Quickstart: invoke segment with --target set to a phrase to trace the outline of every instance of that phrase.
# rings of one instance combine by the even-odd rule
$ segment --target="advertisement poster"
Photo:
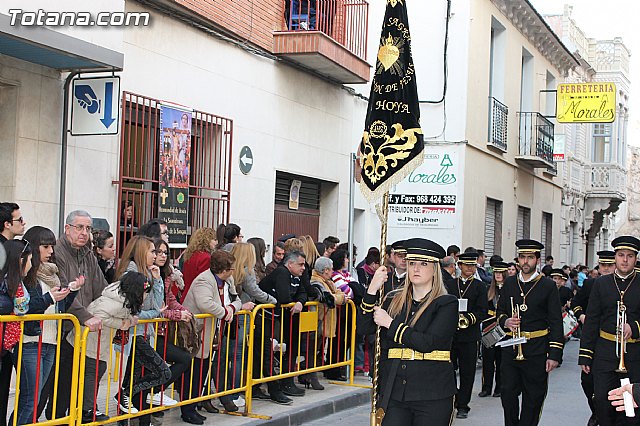
[[[158,217],[168,223],[169,241],[172,247],[186,246],[188,225],[188,204],[191,143],[192,111],[166,105],[160,105],[160,128],[161,134],[160,143],[159,200]]]
[[[448,145],[440,147],[431,145],[425,149],[424,163],[411,173],[390,192],[388,223],[390,227],[399,228],[411,228],[415,230],[450,230],[455,228],[461,216],[459,209],[460,203],[458,191],[459,187],[460,167],[457,147]]]

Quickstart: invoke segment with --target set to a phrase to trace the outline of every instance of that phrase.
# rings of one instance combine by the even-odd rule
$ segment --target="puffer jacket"
[[[102,361],[108,361],[111,349],[111,345],[113,337],[118,329],[126,330],[130,327],[132,319],[131,311],[124,306],[125,298],[119,293],[120,283],[118,280],[105,288],[101,296],[92,302],[86,309],[91,315],[101,319],[103,326],[101,332],[89,332],[87,340],[86,355],[93,359],[98,359]],[[68,342],[73,346],[75,334],[73,329],[67,337]],[[98,355],[98,341],[100,344],[100,351]]]

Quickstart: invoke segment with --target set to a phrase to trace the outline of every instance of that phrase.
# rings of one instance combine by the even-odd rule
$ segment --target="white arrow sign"
[[[242,156],[241,159],[240,159],[244,166],[248,165],[249,164],[253,164],[253,159],[245,154],[245,155]]]

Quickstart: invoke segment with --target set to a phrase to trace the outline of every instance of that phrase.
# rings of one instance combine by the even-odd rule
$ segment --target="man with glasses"
[[[2,229],[0,233],[0,244],[8,240],[14,239],[17,236],[24,235],[27,223],[22,216],[18,204],[10,202],[2,202],[0,205],[0,221],[2,224]]]
[[[65,221],[64,232],[56,244],[55,262],[59,270],[60,282],[65,283],[71,282],[81,275],[85,278],[85,283],[78,292],[78,294],[67,311],[76,316],[81,325],[88,327],[92,332],[96,332],[102,328],[102,321],[90,313],[87,308],[94,300],[100,297],[107,283],[95,257],[92,253],[89,242],[92,229],[92,217],[88,212],[80,210],[70,212]],[[63,338],[61,344],[60,367],[56,408],[56,418],[65,416],[69,408],[74,348]],[[96,362],[86,362],[86,369],[84,378],[79,378],[84,381],[84,386],[94,387],[96,373]],[[100,421],[110,418],[96,409],[82,412],[83,422]],[[49,401],[46,414],[50,419],[53,405],[53,401]],[[64,326],[65,335],[71,330],[71,323],[66,322]],[[99,363],[100,368],[106,367],[106,363]],[[100,371],[98,377],[103,375],[105,371]]]
[[[286,253],[282,263],[259,283],[260,289],[277,299],[278,305],[294,303],[294,307],[259,310],[255,323],[255,333],[256,339],[254,355],[254,378],[268,377],[277,373],[273,370],[272,358],[277,361],[279,353],[272,352],[271,334],[278,317],[280,318],[284,332],[280,342],[286,344],[287,349],[282,358],[280,372],[285,373],[294,371],[298,354],[299,314],[307,300],[307,294],[304,286],[301,282],[301,277],[305,270],[305,255],[301,252],[293,250]],[[260,399],[270,399],[274,402],[285,405],[291,404],[292,400],[285,395],[300,397],[305,394],[304,390],[296,387],[292,378],[267,382],[269,393],[269,398],[256,386],[253,390],[253,397]]]
[[[2,244],[8,240],[12,240],[18,235],[23,235],[26,228],[26,223],[23,218],[17,204],[10,202],[2,202],[0,205],[0,223],[2,223],[2,228],[0,234],[0,257],[5,257]],[[11,374],[2,374],[0,377],[0,401],[7,401],[9,388],[9,383],[11,379]],[[1,357],[0,371],[4,372],[9,371],[13,368],[10,355]],[[4,420],[7,416],[6,407],[0,407],[0,418]],[[0,266],[3,266],[3,262],[0,258]]]

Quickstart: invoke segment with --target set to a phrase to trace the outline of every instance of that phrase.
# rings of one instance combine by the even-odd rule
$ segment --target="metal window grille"
[[[550,164],[553,162],[554,134],[554,124],[539,113],[537,112],[518,112],[519,126],[520,156],[533,156],[538,157]]]
[[[122,252],[127,240],[138,231],[138,227],[157,215],[158,207],[160,123],[160,107],[161,101],[140,95],[124,92],[122,102],[122,112],[119,180],[113,183],[119,184],[117,222],[119,231],[116,236],[118,255]],[[188,226],[188,234],[201,227],[216,227],[219,223],[228,222],[229,214],[231,167],[231,155],[233,132],[233,123],[230,119],[199,111],[194,111],[192,117],[192,134],[190,160]],[[130,200],[133,204],[134,212],[132,219],[127,219],[123,214],[123,205]]]
[[[507,129],[508,119],[508,107],[493,97],[490,97],[489,137],[489,144],[498,148],[506,152],[508,147],[507,143],[508,139],[508,133]]]

